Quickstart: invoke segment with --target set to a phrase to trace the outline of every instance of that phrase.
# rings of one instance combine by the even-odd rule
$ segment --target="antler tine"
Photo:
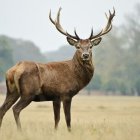
[[[77,33],[75,28],[74,32],[77,39],[81,39],[80,38]]]
[[[92,33],[92,37],[91,35],[89,39],[92,39],[100,37],[103,31],[103,28],[97,35],[93,35]]]
[[[89,38],[90,40],[93,36],[93,28],[92,26],[91,33]]]
[[[57,23],[60,23],[60,13],[62,9],[61,7],[60,7],[57,14]]]
[[[105,12],[105,15],[108,21],[107,24],[104,29],[100,30],[102,31],[96,35],[91,37],[91,39],[97,38],[103,36],[103,35],[108,33],[112,28],[112,22],[113,18],[115,15],[115,9],[113,6],[113,13],[111,13],[110,9],[109,12],[109,18]]]
[[[67,35],[71,38],[78,40],[80,40],[80,38],[77,33],[75,28],[74,30],[75,36],[71,35],[67,32]]]
[[[106,26],[103,31],[104,34],[109,32],[112,28],[112,22],[113,18],[115,15],[115,10],[113,6],[113,15],[109,9],[109,18],[106,13],[106,17],[108,21]]]
[[[50,12],[49,17],[50,21],[54,24],[57,30],[61,33],[66,36],[68,36],[67,32],[65,31],[64,30],[60,24],[60,13],[62,8],[60,7],[58,11],[57,16],[55,22],[51,17],[51,9]]]
[[[96,38],[102,33],[102,29],[97,35],[93,36],[93,27],[91,30],[91,34],[89,38],[90,39]]]
[[[60,7],[58,11],[57,16],[55,22],[51,17],[51,12],[50,10],[49,18],[53,24],[54,24],[57,30],[64,35],[71,38],[78,40],[80,39],[77,34],[76,32],[75,35],[77,36],[73,36],[68,33],[68,32],[63,29],[60,23],[60,13],[62,8]]]
[[[56,23],[51,17],[51,9],[49,13],[49,18],[51,22],[55,25]]]
[[[60,7],[57,14],[56,23],[55,25],[58,31],[62,33],[62,34],[67,36],[67,32],[63,29],[60,23],[60,13],[62,8]]]

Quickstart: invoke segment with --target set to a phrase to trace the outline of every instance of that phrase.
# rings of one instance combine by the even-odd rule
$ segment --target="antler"
[[[97,35],[93,35],[93,29],[91,30],[91,34],[89,38],[90,40],[96,38],[103,36],[103,35],[108,33],[112,28],[112,21],[115,15],[115,10],[113,6],[113,15],[109,9],[109,18],[105,12],[105,14],[108,21],[107,24],[104,29],[101,30]]]
[[[58,11],[56,20],[53,20],[51,17],[51,12],[50,10],[49,17],[50,21],[54,24],[57,30],[64,35],[71,38],[78,40],[80,39],[76,32],[76,30],[74,30],[75,36],[71,35],[66,31],[63,29],[60,23],[60,12],[62,8],[60,7]]]

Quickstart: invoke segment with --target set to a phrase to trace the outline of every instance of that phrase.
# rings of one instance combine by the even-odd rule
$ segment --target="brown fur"
[[[20,122],[19,119],[19,115],[20,111],[28,105],[32,101],[38,102],[43,101],[53,101],[54,114],[55,124],[55,128],[57,128],[60,117],[60,102],[62,101],[63,103],[66,120],[69,131],[70,129],[70,108],[72,97],[75,95],[83,88],[88,84],[91,79],[93,75],[94,70],[92,62],[92,58],[88,61],[84,62],[81,58],[81,53],[78,53],[81,51],[76,51],[76,52],[72,60],[59,62],[54,62],[46,64],[24,61],[17,64],[8,70],[6,74],[7,88],[7,95],[6,99],[4,103],[0,109],[0,125],[3,117],[6,112],[17,100],[20,96],[20,100],[17,103],[13,108],[13,110],[16,122],[18,127],[21,128]]]

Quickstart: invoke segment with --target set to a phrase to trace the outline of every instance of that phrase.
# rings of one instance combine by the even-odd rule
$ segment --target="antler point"
[[[60,6],[58,13],[59,11],[59,14],[62,9]]]

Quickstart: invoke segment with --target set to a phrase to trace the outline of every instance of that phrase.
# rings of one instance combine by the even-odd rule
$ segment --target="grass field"
[[[61,109],[61,120],[59,124],[59,128],[56,132],[54,129],[54,122],[53,117],[52,102],[37,103],[33,103],[24,110],[22,111],[21,116],[21,121],[23,128],[23,132],[18,134],[11,108],[7,113],[4,118],[2,127],[0,131],[0,140],[58,140],[140,140],[140,98],[136,97],[105,97],[99,96],[101,97],[88,96],[90,97],[82,96],[78,96],[73,98],[72,109],[72,132],[70,133],[67,131],[64,118],[63,109]],[[5,97],[0,96],[0,105],[2,104]]]

